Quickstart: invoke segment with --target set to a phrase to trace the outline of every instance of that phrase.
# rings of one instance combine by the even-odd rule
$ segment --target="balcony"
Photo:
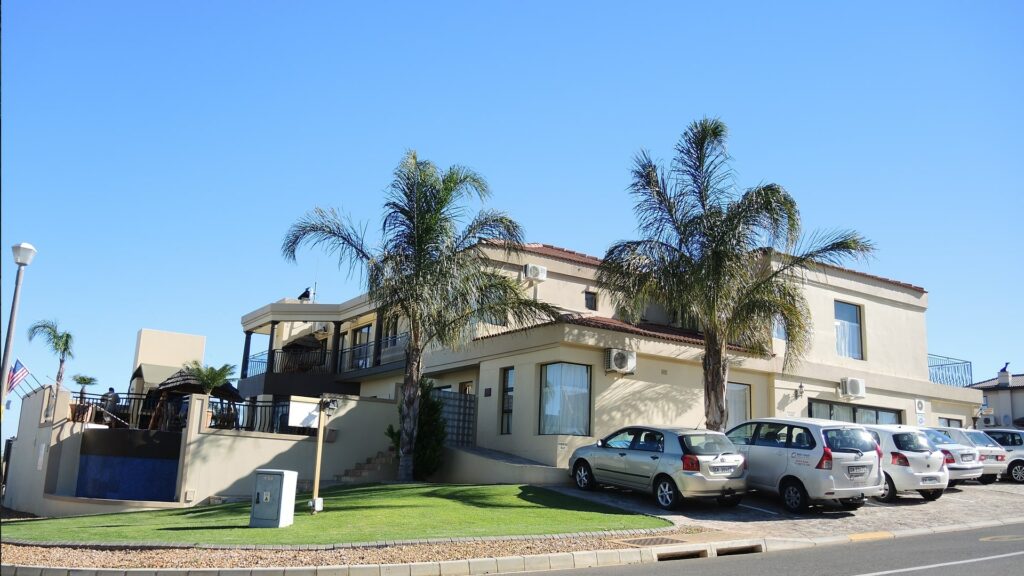
[[[973,384],[972,366],[971,362],[964,360],[929,354],[928,357],[929,380],[934,383],[942,384],[957,387],[966,387]]]

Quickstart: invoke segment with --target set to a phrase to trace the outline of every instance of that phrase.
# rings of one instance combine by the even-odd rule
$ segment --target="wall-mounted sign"
[[[917,414],[917,425],[920,426],[926,426],[927,424],[927,420],[925,415],[923,414]]]
[[[294,398],[289,402],[288,425],[292,427],[301,427],[314,428],[318,427],[319,407],[319,402],[316,400],[295,400]]]
[[[915,399],[915,409],[917,414],[925,414],[926,408],[925,400],[921,399]]]

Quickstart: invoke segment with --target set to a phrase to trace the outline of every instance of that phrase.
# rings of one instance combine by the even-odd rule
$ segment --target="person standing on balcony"
[[[109,387],[108,392],[101,396],[101,400],[104,410],[103,418],[105,423],[110,427],[113,423],[113,419],[112,415],[120,400],[119,396],[115,391],[113,387]]]

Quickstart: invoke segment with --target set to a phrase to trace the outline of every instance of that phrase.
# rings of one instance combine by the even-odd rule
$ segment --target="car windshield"
[[[920,432],[909,432],[907,433],[899,433],[893,434],[893,440],[895,445],[898,450],[916,452],[931,452],[937,450],[928,439],[926,435]]]
[[[707,433],[705,434],[687,434],[680,436],[680,443],[684,453],[700,455],[717,455],[725,453],[736,453],[736,446],[723,434]]]
[[[992,438],[985,433],[980,431],[967,431],[965,433],[975,446],[990,447],[999,447],[999,444],[995,442]]]
[[[866,452],[875,450],[876,445],[870,434],[865,429],[847,428],[829,429],[824,430],[824,435],[826,444],[833,452]]]
[[[931,429],[925,429],[923,431],[931,442],[935,444],[955,444],[951,437],[943,432]]]

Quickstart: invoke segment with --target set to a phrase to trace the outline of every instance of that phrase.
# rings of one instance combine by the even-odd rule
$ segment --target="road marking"
[[[998,536],[983,537],[979,539],[980,541],[991,542],[1003,542],[1020,541],[1024,541],[1024,535],[1004,535]]]
[[[926,570],[943,567],[974,563],[1011,557],[1024,555],[1024,551],[1016,552],[972,559],[935,564],[907,568],[859,574],[854,576],[881,576],[893,574]]]
[[[848,535],[851,542],[860,542],[876,540],[889,539],[894,538],[894,533],[887,531],[877,531],[873,532],[856,533]]]
[[[779,515],[779,513],[769,510],[752,506],[745,504],[739,504],[740,507],[742,507],[762,512],[773,515]]]

